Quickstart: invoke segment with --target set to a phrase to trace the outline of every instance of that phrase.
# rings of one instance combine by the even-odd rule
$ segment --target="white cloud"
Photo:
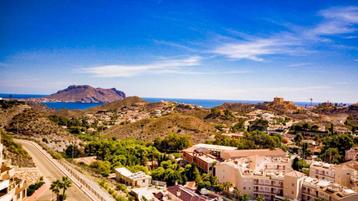
[[[108,65],[98,66],[83,68],[81,70],[86,73],[92,74],[98,77],[129,77],[138,75],[146,73],[171,73],[182,70],[187,67],[195,66],[200,64],[201,58],[197,56],[187,57],[189,58],[175,59],[162,59],[148,64],[136,65]]]
[[[324,10],[318,13],[324,18],[323,22],[316,26],[313,30],[313,34],[322,35],[327,35],[342,34],[355,32],[356,30],[353,26],[358,23],[358,7],[350,6],[351,7],[346,7],[332,8]]]
[[[268,38],[262,38],[246,41],[240,41],[225,43],[215,48],[212,52],[226,57],[232,59],[238,59],[236,60],[246,59],[259,62],[264,61],[263,56],[267,55],[288,54],[294,54],[303,51],[298,48],[300,46],[297,39],[288,33],[282,33],[275,36]]]
[[[253,36],[249,36],[246,34],[242,37],[243,34],[238,33],[240,40],[231,39],[230,42],[223,42],[213,48],[212,53],[226,57],[226,58],[240,60],[245,59],[259,62],[264,61],[264,56],[271,55],[277,55],[281,54],[290,55],[301,55],[302,53],[313,52],[309,50],[312,44],[320,42],[326,42],[331,41],[323,36],[338,34],[355,33],[356,31],[355,25],[358,23],[358,7],[351,7],[332,8],[320,11],[319,14],[323,19],[321,23],[316,24],[313,28],[303,27],[297,30],[297,26],[289,32],[275,34],[264,38],[260,38]]]
[[[308,63],[305,62],[301,63],[295,63],[287,65],[290,67],[302,67],[311,66],[312,64],[313,63]]]

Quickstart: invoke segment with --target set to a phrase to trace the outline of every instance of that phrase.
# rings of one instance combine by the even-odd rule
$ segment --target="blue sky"
[[[144,97],[198,98],[223,99],[270,100],[277,95],[290,100],[305,101],[312,97],[314,101],[358,102],[358,1],[234,1],[200,1],[168,1],[164,0],[122,1],[9,1],[0,0],[0,92],[48,94],[73,84],[89,84],[96,87],[115,87],[124,91],[129,95],[136,95]]]

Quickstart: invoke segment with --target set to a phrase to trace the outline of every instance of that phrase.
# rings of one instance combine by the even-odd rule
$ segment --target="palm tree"
[[[61,186],[60,184],[62,191],[62,200],[65,200],[66,196],[65,192],[66,192],[67,189],[71,187],[72,183],[68,177],[62,177]]]
[[[50,187],[51,191],[56,194],[56,200],[58,201],[59,199],[59,195],[61,187],[61,181],[57,180],[53,182],[52,183]]]

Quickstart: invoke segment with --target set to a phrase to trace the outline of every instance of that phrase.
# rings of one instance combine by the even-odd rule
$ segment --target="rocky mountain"
[[[46,97],[45,96],[46,101],[67,102],[71,102],[94,103],[106,103],[124,99],[126,97],[125,93],[114,88],[109,89],[99,88],[95,88],[91,86],[87,85],[72,85],[64,89],[59,91]]]

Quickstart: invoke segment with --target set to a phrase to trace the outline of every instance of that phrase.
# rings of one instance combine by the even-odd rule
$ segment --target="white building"
[[[10,164],[9,161],[4,160],[3,155],[3,144],[0,144],[0,201],[22,201],[26,199],[26,188],[27,186],[25,181],[20,178],[16,178],[15,175],[15,167]]]
[[[124,167],[120,167],[122,168],[117,168],[115,169],[116,177],[117,181],[133,187],[146,187],[150,185],[151,181],[151,176],[147,175],[143,172],[141,171],[134,173],[131,172],[131,171]]]
[[[231,159],[221,162],[216,165],[216,175],[220,183],[229,182],[243,194],[248,194],[252,200],[253,198],[262,197],[266,200],[283,200],[287,199],[291,200],[314,201],[319,198],[329,201],[358,201],[358,193],[351,189],[335,182],[335,176],[339,175],[343,175],[347,174],[347,171],[340,171],[343,173],[334,173],[327,171],[320,171],[319,174],[324,174],[324,179],[321,177],[315,178],[309,177],[302,173],[294,170],[291,168],[292,161],[287,157],[268,156],[258,155]]]

